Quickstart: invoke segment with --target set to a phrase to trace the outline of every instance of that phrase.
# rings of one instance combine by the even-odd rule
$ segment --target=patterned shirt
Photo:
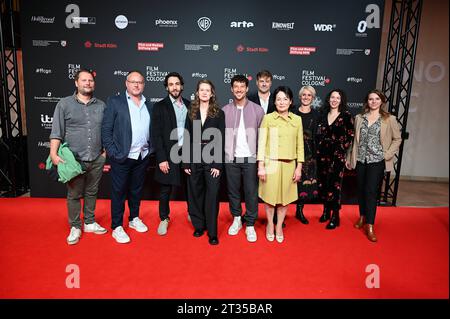
[[[366,113],[363,117],[363,121],[361,126],[360,135],[360,140],[358,152],[357,161],[364,163],[376,163],[384,160],[384,155],[382,147],[380,138],[381,124],[381,116],[369,128],[368,121]]]

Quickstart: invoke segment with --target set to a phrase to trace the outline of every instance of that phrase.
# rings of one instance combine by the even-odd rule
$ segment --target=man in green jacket
[[[77,176],[67,182],[67,202],[69,222],[71,229],[66,241],[70,245],[77,244],[81,236],[81,198],[84,198],[84,232],[89,232],[97,234],[105,234],[107,230],[95,222],[95,210],[98,188],[105,161],[105,156],[101,140],[101,125],[105,106],[104,102],[94,97],[95,81],[94,75],[91,71],[82,69],[75,75],[75,84],[77,91],[72,95],[61,99],[57,104],[53,115],[52,130],[50,136],[50,157],[54,166],[63,163],[65,159],[58,155],[58,150],[61,142],[66,142],[70,150],[85,168],[85,173]]]

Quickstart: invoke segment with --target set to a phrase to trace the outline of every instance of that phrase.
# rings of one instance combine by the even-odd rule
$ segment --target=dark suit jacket
[[[131,121],[126,94],[124,94],[111,97],[107,99],[106,107],[104,113],[101,132],[102,134],[102,140],[103,146],[106,150],[107,156],[117,162],[122,163],[127,159],[131,147],[132,137]],[[152,124],[151,113],[152,115],[152,106],[147,100],[145,103],[150,115],[150,120],[149,135],[151,136],[150,128]],[[149,155],[153,151],[151,142],[151,138],[148,142],[149,144]]]
[[[220,109],[218,116],[213,118],[209,117],[206,119],[204,125],[201,125],[200,112],[197,113],[197,117],[192,121],[189,117],[186,123],[186,129],[189,134],[184,136],[183,147],[183,168],[190,168],[192,163],[197,164],[199,163],[198,159],[201,155],[201,163],[210,165],[211,167],[222,171],[225,158],[225,113]],[[203,148],[207,147],[211,152],[211,157],[215,158],[216,156],[220,158],[218,161],[214,160],[211,163],[205,162],[205,158],[203,158]],[[220,134],[214,135],[207,134],[203,135],[204,131],[210,128],[216,128]],[[194,133],[195,128],[201,128],[201,132],[195,131]],[[189,147],[189,155],[184,151]],[[201,141],[197,140],[201,137]],[[203,144],[199,144],[200,141]]]
[[[272,92],[269,99],[269,101],[266,115],[267,114],[271,113],[276,110],[274,102],[274,97]],[[256,93],[252,93],[248,95],[248,99],[253,102],[261,106],[261,102],[257,91]]]
[[[157,166],[154,177],[157,182],[164,184],[177,185],[181,185],[180,170],[180,163],[176,164],[171,160],[170,155],[171,150],[179,141],[170,139],[171,132],[177,128],[176,115],[171,101],[169,95],[166,98],[154,104],[152,118],[152,144],[155,150],[156,162],[158,164],[165,161],[168,161],[170,169],[168,174],[164,174]],[[190,101],[183,98],[183,101],[189,112]]]

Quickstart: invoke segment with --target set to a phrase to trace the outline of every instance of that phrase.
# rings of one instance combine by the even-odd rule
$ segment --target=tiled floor
[[[428,206],[426,207],[435,206],[449,206],[449,183],[441,182],[430,182],[418,181],[400,180],[397,201],[397,206]]]

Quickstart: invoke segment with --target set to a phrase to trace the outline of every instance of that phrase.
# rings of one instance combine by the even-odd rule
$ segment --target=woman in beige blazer
[[[390,171],[393,169],[394,155],[398,150],[402,141],[399,126],[395,116],[391,115],[384,109],[387,100],[384,94],[380,91],[375,89],[370,91],[364,100],[363,112],[355,117],[355,134],[352,146],[347,155],[346,165],[348,169],[356,169],[360,218],[353,226],[358,229],[364,229],[369,240],[373,242],[377,241],[374,229],[378,193],[384,176],[384,171]]]

